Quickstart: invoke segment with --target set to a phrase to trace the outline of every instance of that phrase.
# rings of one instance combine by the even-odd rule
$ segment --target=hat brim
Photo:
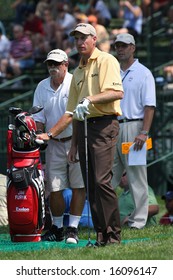
[[[70,32],[70,36],[75,36],[75,33],[78,32],[85,35],[89,35],[96,36],[96,33],[92,32],[94,33],[90,32],[86,32],[82,30],[76,30],[78,29],[74,30]]]
[[[62,62],[65,61],[61,59],[61,60],[51,58],[47,58],[44,62],[44,63],[51,60],[52,61],[58,62]]]
[[[85,35],[89,35],[92,34],[87,32],[86,34],[84,31],[76,30],[72,30],[74,31],[70,32],[70,36],[75,36],[75,33],[78,32]]]
[[[127,45],[134,44],[132,45],[136,45],[134,43],[125,41],[123,40],[115,40],[115,44],[118,43],[123,43]]]
[[[69,35],[72,36],[74,36],[76,31],[74,30],[72,31],[71,31]]]

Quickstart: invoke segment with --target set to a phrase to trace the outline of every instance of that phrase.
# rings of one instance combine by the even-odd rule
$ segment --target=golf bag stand
[[[41,241],[41,233],[44,227],[45,219],[45,198],[44,177],[42,171],[40,156],[40,150],[45,148],[46,146],[42,140],[36,140],[36,123],[31,115],[38,112],[43,109],[40,107],[32,107],[29,113],[23,111],[19,108],[11,107],[9,110],[8,128],[7,137],[7,205],[10,235],[13,242],[36,242]]]

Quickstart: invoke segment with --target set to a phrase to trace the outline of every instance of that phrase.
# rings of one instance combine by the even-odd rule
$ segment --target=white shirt
[[[135,61],[124,73],[121,69],[121,75],[123,83],[124,94],[124,98],[121,100],[120,104],[122,111],[122,115],[120,119],[126,118],[129,119],[143,119],[144,115],[144,107],[147,106],[156,106],[156,96],[155,81],[153,76],[150,70],[139,62],[136,58]]]
[[[7,58],[9,55],[11,43],[9,39],[4,35],[0,36],[0,58]]]
[[[43,107],[43,110],[36,114],[34,114],[34,120],[42,123],[45,124],[45,130],[48,131],[51,129],[64,114],[66,110],[66,106],[68,101],[69,90],[71,82],[72,76],[73,75],[68,72],[67,72],[63,82],[56,91],[50,86],[50,77],[47,78],[43,80],[38,84],[34,94],[34,98],[33,105],[34,106],[38,105]],[[56,137],[57,138],[63,138],[68,137],[72,135],[72,125],[69,125],[63,132]]]

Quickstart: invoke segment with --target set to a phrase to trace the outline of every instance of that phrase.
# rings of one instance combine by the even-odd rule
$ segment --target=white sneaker
[[[65,242],[68,244],[77,244],[79,240],[78,237],[78,232],[77,228],[73,227],[67,227],[65,235]]]

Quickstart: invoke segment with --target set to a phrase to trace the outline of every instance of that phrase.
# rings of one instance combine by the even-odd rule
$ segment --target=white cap
[[[47,54],[47,57],[45,61],[43,62],[49,61],[47,60],[52,60],[58,62],[68,61],[68,57],[66,53],[63,51],[59,49],[55,49],[51,51]]]
[[[79,23],[75,28],[70,34],[70,36],[75,36],[75,32],[79,32],[86,35],[91,35],[96,36],[96,31],[94,27],[90,24],[86,23]]]
[[[135,41],[133,36],[132,35],[128,33],[123,33],[125,34],[119,34],[117,35],[114,43],[117,44],[115,43],[121,42],[127,44],[131,44],[135,45]]]

